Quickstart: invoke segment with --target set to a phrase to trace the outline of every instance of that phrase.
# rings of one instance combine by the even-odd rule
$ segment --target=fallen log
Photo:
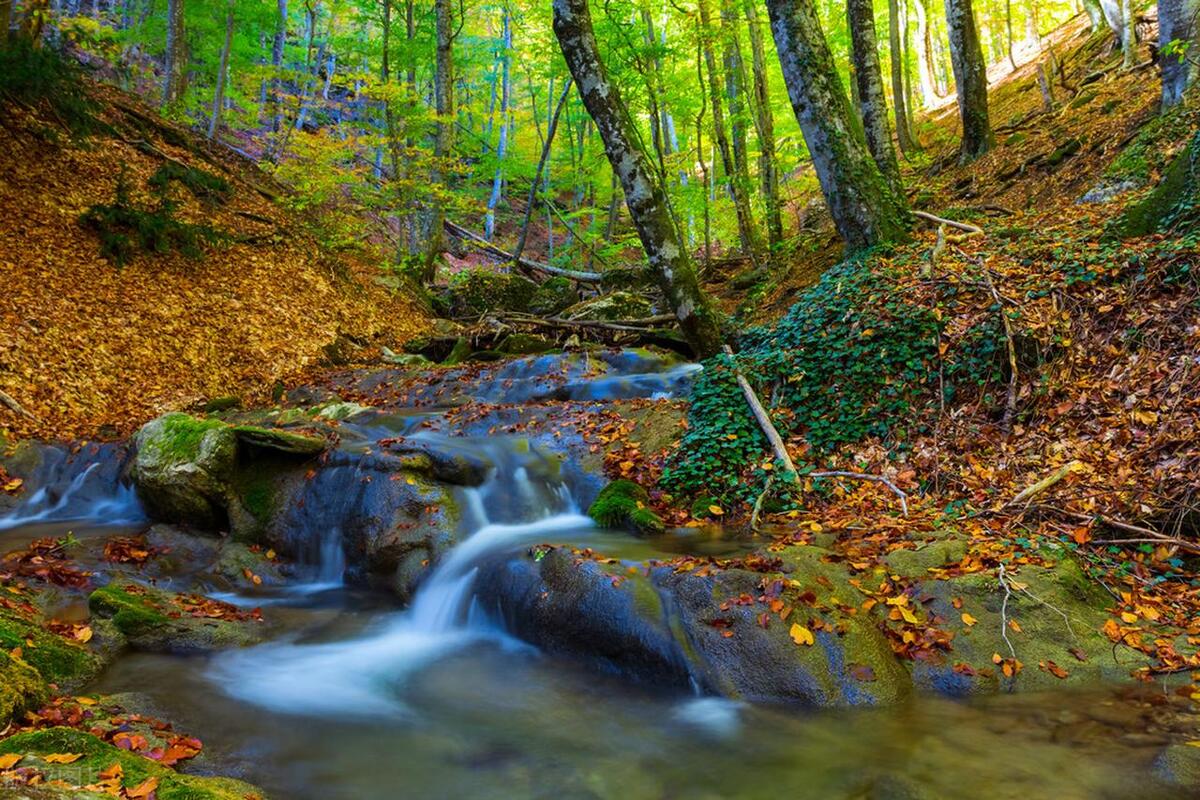
[[[479,235],[448,220],[443,220],[443,226],[445,231],[451,235],[471,243],[482,251],[501,261],[514,262],[513,255],[503,250]],[[599,273],[576,271],[557,267],[521,257],[515,264],[528,270],[539,271],[550,275],[564,277],[579,282],[597,284],[601,282],[603,276]]]

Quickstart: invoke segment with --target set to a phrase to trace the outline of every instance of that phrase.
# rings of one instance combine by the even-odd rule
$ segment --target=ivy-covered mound
[[[664,474],[665,487],[687,495],[714,495],[731,500],[752,501],[776,466],[761,458],[768,445],[748,409],[736,379],[735,367],[754,385],[783,436],[802,436],[814,457],[871,436],[902,443],[919,410],[954,398],[966,385],[981,386],[1002,379],[1004,342],[998,313],[975,318],[950,330],[950,317],[941,307],[955,299],[956,288],[931,298],[930,281],[915,276],[921,266],[872,256],[842,263],[828,271],[775,326],[755,328],[745,333],[737,357],[719,356],[708,361],[693,390],[688,431]]]

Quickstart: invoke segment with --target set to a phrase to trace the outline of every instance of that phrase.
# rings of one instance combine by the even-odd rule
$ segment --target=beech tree
[[[960,158],[964,161],[973,160],[992,148],[995,140],[990,124],[988,104],[987,73],[971,0],[945,0],[945,7],[953,72],[957,91],[957,100],[962,128]]]
[[[659,285],[687,340],[699,356],[708,357],[720,351],[722,339],[716,313],[699,286],[694,266],[662,186],[656,178],[648,157],[640,145],[634,121],[622,99],[618,87],[610,80],[600,55],[587,0],[553,0],[553,29],[586,108],[593,120],[604,144],[607,157],[624,191],[626,205]]]
[[[186,58],[186,45],[184,33],[184,0],[167,0],[167,30],[163,81],[162,102],[166,106],[179,100],[184,89],[185,75],[187,69]]]
[[[1200,37],[1200,2],[1196,0],[1158,0],[1158,12],[1160,59],[1162,75],[1162,106],[1164,110],[1181,103],[1185,91],[1194,80],[1197,72],[1196,60],[1198,53],[1197,41]]]
[[[904,237],[908,225],[908,213],[905,201],[890,185],[869,153],[862,127],[852,115],[812,0],[766,0],[772,29],[791,103],[805,140],[827,204],[835,225],[848,250],[854,251]]]
[[[860,117],[863,123],[868,147],[884,177],[899,186],[899,170],[893,146],[876,39],[873,0],[847,0],[847,14],[851,39],[851,48],[854,67],[854,76],[858,89],[858,105]]]

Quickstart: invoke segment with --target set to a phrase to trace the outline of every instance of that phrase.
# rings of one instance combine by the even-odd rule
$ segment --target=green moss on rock
[[[645,489],[632,481],[621,479],[608,484],[601,492],[588,510],[589,516],[600,525],[607,528],[620,529],[643,535],[662,533],[666,528],[661,518],[649,508],[649,498]]]
[[[54,683],[64,688],[76,687],[93,677],[100,668],[99,658],[83,645],[57,635],[47,630],[35,621],[23,619],[0,611],[0,651],[10,652],[20,647],[21,660],[34,668],[46,682]]]
[[[203,652],[252,644],[261,639],[260,623],[253,621],[239,621],[190,616],[178,602],[182,597],[140,584],[114,582],[93,592],[89,598],[89,605],[94,614],[110,620],[131,645],[139,649],[154,652]]]
[[[243,800],[266,797],[260,790],[249,784],[229,778],[214,778],[180,774],[147,758],[118,748],[89,733],[71,728],[56,727],[30,732],[20,733],[0,742],[0,754],[18,754],[22,756],[21,766],[35,767],[50,780],[61,780],[72,786],[97,782],[100,772],[120,763],[122,770],[124,787],[132,788],[151,778],[159,780],[156,796],[161,800]],[[45,756],[65,753],[82,756],[69,764],[56,764],[46,761]],[[84,796],[75,790],[64,788],[60,797],[73,798]]]
[[[25,711],[37,707],[47,699],[48,687],[38,670],[23,660],[13,657],[8,650],[0,648],[0,729]]]
[[[571,280],[560,276],[556,276],[548,279],[537,287],[528,305],[528,310],[532,313],[545,316],[550,315],[555,315],[579,301],[579,294]]]
[[[494,310],[527,311],[538,285],[522,276],[483,269],[470,269],[459,273],[451,279],[449,290],[449,302],[452,313],[456,316],[468,316],[482,314]]]

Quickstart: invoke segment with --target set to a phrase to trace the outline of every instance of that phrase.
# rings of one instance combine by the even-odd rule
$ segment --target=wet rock
[[[48,698],[49,692],[46,682],[36,669],[21,658],[13,656],[11,652],[0,649],[0,728],[6,726],[11,720],[20,716],[24,711],[36,709]]]
[[[264,634],[261,622],[246,618],[232,606],[192,595],[173,594],[147,585],[124,580],[117,580],[91,593],[88,605],[96,616],[110,620],[131,646],[139,650],[178,653],[204,652],[248,645],[262,640]]]
[[[506,337],[498,347],[498,352],[505,355],[521,355],[540,354],[556,349],[555,343],[542,337],[521,333],[513,333]]]
[[[226,515],[224,510],[228,477],[235,467],[237,456],[237,435],[231,427],[218,420],[200,420],[183,413],[170,413],[148,423],[133,437],[137,453],[133,467],[133,476],[140,497],[148,512],[154,517],[170,521],[188,522],[203,527],[216,527],[224,522]]]
[[[318,454],[328,448],[328,442],[322,437],[275,429],[246,425],[240,425],[232,428],[238,442],[248,446],[290,455],[309,456]]]
[[[82,643],[50,632],[40,611],[21,612],[0,608],[0,652],[7,655],[7,660],[0,660],[0,673],[12,681],[13,697],[36,696],[39,683],[54,684],[65,690],[79,687],[94,677],[103,665],[101,658]],[[14,702],[11,696],[3,704]]]
[[[1200,747],[1178,742],[1166,747],[1154,761],[1154,771],[1157,777],[1169,784],[1190,792],[1200,793]]]
[[[1133,180],[1125,179],[1104,178],[1095,186],[1089,190],[1077,201],[1082,204],[1103,203],[1107,202],[1121,194],[1139,188],[1139,183]]]
[[[632,481],[621,479],[607,485],[588,509],[588,514],[598,525],[615,530],[625,530],[641,535],[651,535],[664,532],[665,528],[663,521],[650,507],[650,499],[645,489]]]
[[[951,538],[946,540],[924,543],[915,549],[901,549],[888,554],[884,559],[890,570],[901,576],[921,578],[926,577],[929,570],[959,563],[966,554],[968,546],[963,539]]]

